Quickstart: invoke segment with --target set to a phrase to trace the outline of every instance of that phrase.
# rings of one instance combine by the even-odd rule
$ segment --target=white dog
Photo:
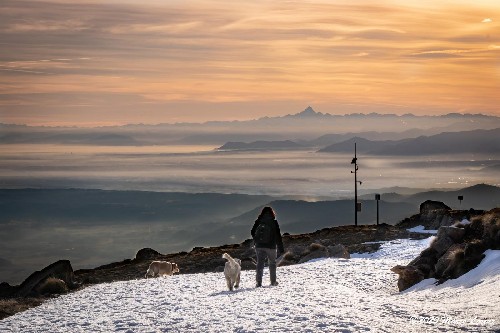
[[[152,261],[145,275],[145,279],[146,278],[150,275],[153,277],[158,276],[173,275],[175,273],[179,272],[179,269],[177,264],[164,261]]]
[[[221,256],[228,261],[225,264],[224,273],[228,288],[231,291],[233,291],[233,287],[238,289],[240,281],[241,264],[241,260],[232,258],[229,254],[225,253]]]

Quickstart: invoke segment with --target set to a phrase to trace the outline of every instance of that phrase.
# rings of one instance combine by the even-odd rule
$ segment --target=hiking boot
[[[256,288],[261,287],[262,287],[262,284],[260,283],[256,283]]]
[[[277,286],[279,283],[276,281],[275,281],[270,284],[273,286]]]

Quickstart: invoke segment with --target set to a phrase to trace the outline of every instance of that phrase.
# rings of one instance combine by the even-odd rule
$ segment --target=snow
[[[426,280],[402,293],[397,292],[397,276],[389,269],[398,264],[407,264],[429,245],[432,237],[424,240],[397,240],[383,243],[379,251],[368,256],[348,259],[325,258],[297,265],[278,268],[278,287],[268,286],[269,278],[267,268],[264,275],[265,287],[254,288],[254,271],[242,271],[241,289],[234,292],[227,292],[223,273],[189,274],[153,279],[144,279],[96,285],[46,302],[40,306],[0,321],[0,332],[451,332],[493,332],[500,329],[500,287],[500,251],[487,250],[485,259],[478,267],[461,277],[438,286],[433,285],[434,280]]]
[[[460,222],[459,223],[459,224],[464,225],[464,226],[469,224],[472,222],[468,221],[470,220],[464,219]]]
[[[425,227],[422,225],[421,225],[408,229],[407,230],[407,231],[417,233],[424,233],[433,234],[437,234],[437,230],[425,230]]]

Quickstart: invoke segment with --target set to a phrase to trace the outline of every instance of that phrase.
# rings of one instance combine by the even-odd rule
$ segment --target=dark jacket
[[[271,238],[271,242],[267,244],[261,243],[255,243],[255,248],[269,248],[273,249],[277,248],[280,253],[284,253],[284,248],[280,230],[277,220],[271,217],[267,216],[263,216],[255,221],[251,231],[252,238],[254,238],[257,227],[260,223],[264,222],[271,223],[273,227],[274,232]]]

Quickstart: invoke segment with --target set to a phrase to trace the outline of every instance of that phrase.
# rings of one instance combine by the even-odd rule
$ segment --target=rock
[[[308,252],[321,251],[326,251],[326,247],[324,245],[315,242],[310,244],[307,250]]]
[[[13,296],[20,297],[26,297],[34,292],[36,293],[35,287],[36,287],[50,277],[59,279],[63,281],[70,288],[76,287],[76,284],[74,282],[74,275],[72,267],[69,260],[60,260],[39,271],[37,271],[32,274],[19,286]]]
[[[456,265],[457,267],[457,263],[461,258],[463,261],[463,256],[464,250],[462,245],[455,244],[450,247],[446,253],[441,256],[435,265],[435,275],[441,278],[445,276],[445,272],[453,270]]]
[[[416,267],[424,274],[425,278],[431,278],[435,276],[435,265],[438,260],[437,253],[433,248],[429,248],[422,251],[420,255],[409,263],[408,266],[412,266]]]
[[[0,284],[0,298],[5,298],[9,297],[15,293],[16,289],[16,287],[12,286],[8,283],[7,282],[3,282],[1,283]]]
[[[135,258],[137,260],[149,260],[156,259],[157,257],[162,255],[162,254],[153,249],[149,248],[143,248],[136,253]]]
[[[242,259],[241,264],[241,269],[244,270],[252,270],[256,268],[256,264],[250,259],[244,258],[246,259]]]
[[[303,263],[313,259],[329,257],[329,253],[327,248],[323,245],[315,242],[313,242],[304,250],[300,256],[301,257],[298,261],[298,263]]]
[[[297,258],[300,258],[293,253],[294,252],[288,251],[280,258],[282,259],[278,261],[277,264],[278,267],[292,265],[297,263],[299,259]]]
[[[404,266],[398,265],[390,269],[395,273],[399,275],[398,283],[398,287],[399,291],[405,290],[418,283],[424,279],[424,274],[417,268],[413,266]]]
[[[452,239],[446,236],[444,236],[440,238],[436,238],[432,243],[431,246],[436,252],[437,257],[441,257],[454,243]]]
[[[313,259],[324,258],[330,257],[327,251],[316,251],[311,253],[310,253],[301,258],[298,262],[299,264],[304,263]]]
[[[337,245],[327,247],[330,258],[331,257],[349,259],[350,259],[350,254],[346,247],[345,246],[341,244],[337,244]]]
[[[451,226],[441,226],[438,230],[437,237],[438,239],[442,237],[448,237],[453,240],[454,243],[460,243],[463,239],[465,234],[465,230],[462,228],[455,227]]]
[[[66,284],[63,280],[55,278],[50,277],[35,287],[34,290],[39,294],[48,296],[53,295],[59,295],[68,292],[68,288]]]
[[[462,274],[476,267],[482,260],[485,256],[484,253],[488,247],[484,241],[475,240],[465,245],[464,254],[464,263],[463,268],[464,272]]]
[[[474,216],[472,215],[481,212],[472,210],[468,212],[467,218],[473,217],[470,222],[459,227],[441,226],[438,231],[438,235],[429,248],[425,250],[407,266],[398,266],[392,269],[399,274],[408,276],[408,278],[398,280],[398,288],[406,288],[412,280],[419,282],[419,273],[423,274],[424,278],[434,277],[441,283],[449,279],[457,278],[474,268],[481,262],[484,257],[484,252],[488,249],[500,249],[500,209],[496,208],[491,211]],[[455,219],[461,222],[463,211],[453,211],[449,214]]]
[[[420,214],[425,215],[436,211],[447,212],[451,210],[451,208],[442,202],[438,201],[427,200],[420,205]]]

